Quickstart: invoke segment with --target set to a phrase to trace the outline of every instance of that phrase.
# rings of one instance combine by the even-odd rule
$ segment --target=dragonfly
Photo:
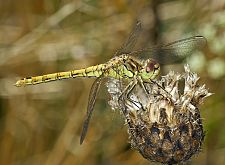
[[[86,136],[88,129],[89,124],[94,108],[98,92],[102,83],[104,78],[112,78],[120,80],[128,80],[129,82],[125,88],[122,93],[127,96],[138,83],[145,89],[144,83],[149,82],[153,82],[157,77],[160,73],[160,64],[171,64],[183,61],[186,57],[190,55],[194,50],[198,50],[206,44],[206,39],[202,36],[194,36],[187,38],[179,40],[166,44],[149,48],[141,49],[137,50],[133,50],[141,31],[141,23],[137,22],[127,39],[122,46],[113,56],[108,62],[85,68],[63,72],[48,74],[40,76],[28,77],[18,80],[15,84],[16,87],[19,87],[29,85],[33,85],[50,82],[58,80],[73,78],[84,77],[93,77],[97,79],[93,83],[89,94],[87,110],[82,129],[80,140],[80,144],[82,144]]]

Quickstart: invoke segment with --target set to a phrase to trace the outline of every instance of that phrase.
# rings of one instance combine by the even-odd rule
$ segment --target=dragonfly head
[[[151,59],[146,59],[148,60],[144,61],[144,66],[140,73],[140,77],[141,76],[143,80],[152,80],[156,78],[159,74],[160,70],[160,67],[159,62],[158,64],[155,60]]]

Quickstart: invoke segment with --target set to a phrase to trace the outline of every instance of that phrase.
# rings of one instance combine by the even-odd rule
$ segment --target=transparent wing
[[[140,34],[141,30],[141,22],[138,21],[129,35],[128,39],[125,41],[121,48],[117,50],[117,51],[114,55],[114,56],[118,56],[118,55],[130,53],[131,51],[134,47]]]
[[[130,55],[140,56],[140,58],[144,58],[144,59],[148,58],[152,58],[154,59],[161,64],[170,64],[177,63],[182,61],[187,57],[191,55],[195,50],[198,50],[202,48],[206,45],[207,41],[203,36],[194,36],[192,37],[180,40],[166,44],[161,46],[157,46],[152,48],[149,48],[132,52],[131,51]]]
[[[90,119],[92,114],[96,99],[97,93],[100,87],[101,81],[102,78],[100,77],[95,80],[92,86],[89,96],[89,98],[87,112],[83,125],[83,127],[80,139],[80,144],[82,144],[85,138],[87,132]],[[134,47],[136,43],[141,30],[141,23],[139,22],[138,21],[130,34],[128,38],[123,45],[114,55],[115,56],[117,56],[126,53],[130,53],[133,48]]]
[[[89,122],[91,118],[91,117],[94,107],[96,101],[96,97],[100,87],[102,80],[101,82],[102,78],[103,77],[100,77],[96,79],[92,85],[91,90],[89,94],[88,104],[86,116],[84,121],[81,135],[80,140],[80,144],[82,144],[86,136],[86,135],[88,128]]]

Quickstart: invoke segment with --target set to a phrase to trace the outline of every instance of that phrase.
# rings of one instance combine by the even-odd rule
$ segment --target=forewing
[[[128,39],[126,40],[120,49],[118,49],[118,50],[114,55],[114,56],[118,56],[118,55],[130,53],[134,47],[140,34],[141,30],[141,22],[138,21],[129,35]]]
[[[94,107],[96,101],[96,97],[101,84],[102,77],[100,77],[96,79],[92,85],[91,90],[89,95],[88,104],[87,111],[83,125],[82,131],[80,139],[80,144],[82,144],[85,138],[87,133],[88,127],[91,117]]]
[[[149,48],[138,51],[134,51],[131,55],[140,56],[140,57],[145,59],[149,58],[153,58],[154,59],[161,64],[169,64],[178,63],[182,61],[187,57],[191,55],[194,51],[198,50],[205,46],[207,42],[205,38],[202,36],[194,36],[192,37],[180,40],[167,44],[160,46],[152,47],[154,48]]]

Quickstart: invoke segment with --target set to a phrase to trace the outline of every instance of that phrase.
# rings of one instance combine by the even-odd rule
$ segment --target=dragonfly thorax
[[[159,62],[158,64],[155,60],[151,59],[148,59],[143,62],[143,67],[141,71],[140,72],[140,76],[141,76],[143,80],[147,80],[147,81],[155,79],[159,74],[160,70],[160,67]]]

